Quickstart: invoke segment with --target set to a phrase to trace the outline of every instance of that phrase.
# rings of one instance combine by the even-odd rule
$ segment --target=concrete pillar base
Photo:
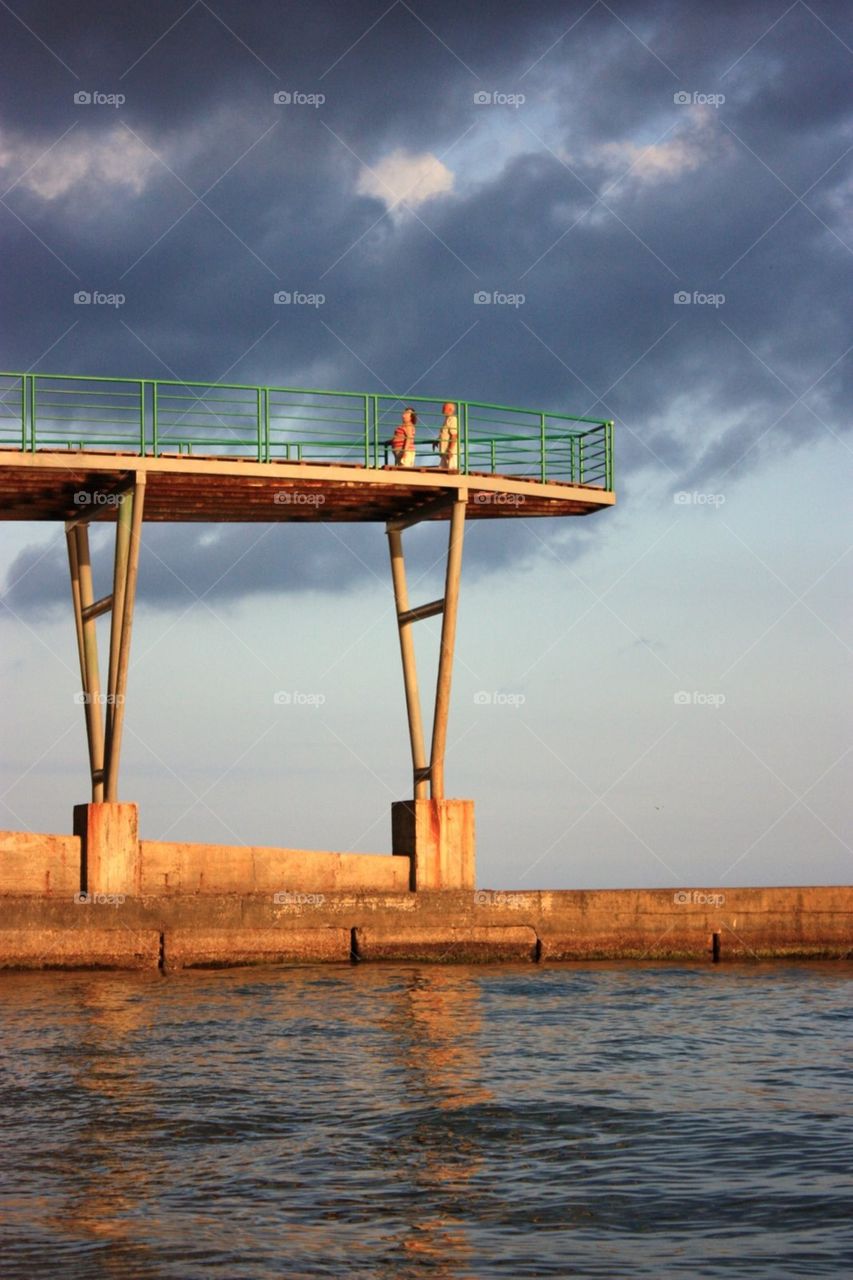
[[[392,849],[394,854],[408,856],[411,864],[410,885],[411,890],[432,889],[474,890],[475,884],[475,836],[473,800],[447,799],[417,799],[392,803]]]
[[[139,896],[141,889],[141,865],[137,805],[132,803],[89,803],[74,806],[73,831],[81,840],[81,892],[123,894],[127,896]]]

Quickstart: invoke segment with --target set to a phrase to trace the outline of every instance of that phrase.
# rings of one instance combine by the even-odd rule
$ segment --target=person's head
[[[408,422],[414,427],[417,423],[417,415],[413,408],[409,407],[404,409],[402,416],[404,422]]]
[[[455,403],[448,402],[443,405],[443,409],[442,411],[445,416],[449,416],[455,414],[456,410]]]

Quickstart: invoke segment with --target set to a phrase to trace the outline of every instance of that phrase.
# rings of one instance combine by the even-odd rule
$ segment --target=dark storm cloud
[[[288,383],[467,397],[616,418],[620,494],[651,477],[674,489],[729,480],[776,452],[844,429],[850,389],[849,188],[851,17],[842,4],[795,5],[783,18],[775,5],[496,5],[236,4],[155,3],[114,13],[108,5],[29,4],[20,15],[56,56],[9,14],[1,14],[3,82],[15,85],[4,114],[5,185],[19,180],[0,211],[10,281],[5,367]],[[342,585],[360,570],[355,560],[344,572],[310,531],[275,531],[241,574],[227,574],[211,594]],[[454,173],[455,189],[397,217],[358,184],[361,172],[397,150],[436,155]],[[229,527],[208,538],[188,530],[180,534],[194,589],[204,590],[255,534]],[[52,597],[62,559],[26,573],[26,551],[10,574],[17,608]],[[472,542],[478,569],[503,564],[520,540],[499,528]],[[128,299],[121,311],[80,314],[72,298],[78,288],[122,289]],[[322,290],[327,302],[314,310],[275,306],[275,289]],[[126,94],[120,109],[73,104],[79,88]],[[477,90],[526,94],[522,108],[474,106]],[[150,564],[142,594],[167,601],[178,588]],[[479,289],[525,293],[519,308],[475,305]],[[321,108],[275,105],[279,90],[325,93]],[[721,105],[675,103],[674,94],[726,96]],[[354,549],[369,546],[364,530],[349,530]],[[582,548],[588,526],[562,534]],[[725,295],[721,305],[693,301],[694,295]],[[298,554],[274,559],[289,537]]]
[[[391,584],[386,540],[383,525],[247,526],[145,525],[140,561],[138,595],[141,607],[168,608],[190,604],[197,599],[229,604],[247,596],[303,592],[331,593],[356,592],[376,586],[391,595]],[[67,611],[70,597],[69,574],[64,536],[58,535],[23,548],[12,562],[0,603],[16,615],[45,617]],[[534,532],[521,522],[481,521],[468,527],[465,552],[466,577],[475,577],[535,558],[546,526],[563,522],[538,521]],[[410,589],[417,595],[440,592],[447,544],[447,525],[441,524],[408,533],[405,546]],[[91,540],[96,594],[106,593],[111,579],[112,530],[94,528]],[[582,534],[568,540],[580,546]]]

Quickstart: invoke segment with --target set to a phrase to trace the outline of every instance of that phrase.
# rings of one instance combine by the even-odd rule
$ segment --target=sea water
[[[0,974],[0,1129],[3,1146],[1,1275],[8,1277],[264,1280],[275,1277],[479,1278],[570,1277],[849,1277],[853,1272],[853,1108],[849,1042],[853,966],[842,962],[756,965],[357,966],[197,971],[164,976],[102,973]]]

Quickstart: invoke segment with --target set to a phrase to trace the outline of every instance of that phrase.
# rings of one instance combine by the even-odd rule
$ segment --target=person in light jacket
[[[456,415],[456,407],[454,403],[448,402],[443,405],[444,421],[439,433],[438,442],[438,447],[441,458],[440,465],[441,469],[447,471],[458,471],[458,423]]]

